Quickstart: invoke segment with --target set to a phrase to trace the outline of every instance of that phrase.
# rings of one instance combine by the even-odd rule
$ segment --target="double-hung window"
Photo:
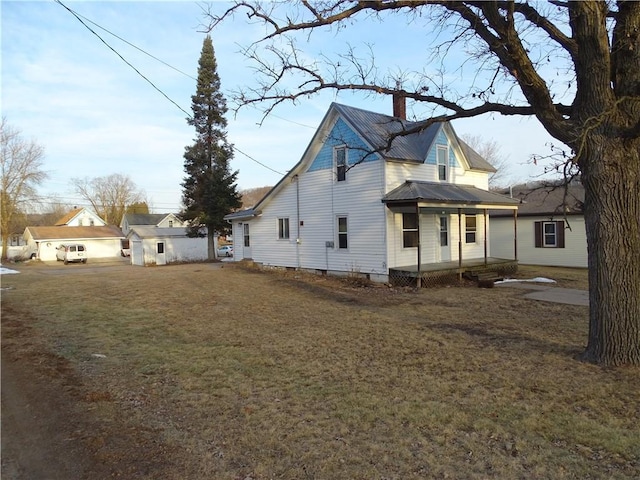
[[[246,247],[250,247],[249,225],[249,224],[244,222],[243,227],[244,246]]]
[[[403,226],[402,224],[403,240],[403,248],[418,247],[418,236],[419,232],[418,227],[418,217],[417,213],[403,213],[402,216]]]
[[[438,176],[438,180],[443,181],[448,181],[448,160],[449,152],[447,146],[437,145],[437,158]]]
[[[470,243],[476,243],[476,239],[477,223],[476,215],[465,215],[465,243],[469,244]]]
[[[338,249],[348,249],[348,234],[347,221],[347,217],[337,217],[338,231]]]
[[[290,237],[289,218],[278,218],[278,239],[284,240],[285,239],[289,239]]]
[[[334,157],[336,176],[336,180],[339,182],[346,180],[346,174],[348,163],[347,154],[347,150],[346,146],[334,147]]]
[[[535,243],[535,248],[565,248],[564,221],[538,221],[534,223]]]

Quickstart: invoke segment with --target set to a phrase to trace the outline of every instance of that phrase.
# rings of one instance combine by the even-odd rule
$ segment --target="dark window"
[[[346,147],[336,147],[334,151],[335,158],[336,172],[336,177],[338,182],[346,180],[347,158],[347,152]]]
[[[477,223],[475,215],[465,215],[465,243],[476,243],[476,237]]]
[[[168,225],[169,223],[169,228],[172,228],[173,226],[173,220],[169,220]]]
[[[79,245],[78,247],[78,251],[85,251],[85,249],[84,245]]]
[[[402,225],[403,233],[403,248],[418,247],[418,236],[419,232],[418,227],[418,217],[417,213],[402,213],[403,227]]]
[[[250,224],[246,223],[243,225],[244,246],[249,248],[250,244],[249,229],[249,225]]]
[[[338,217],[338,247],[341,249],[348,249],[348,238],[347,221],[347,217]]]
[[[565,228],[564,221],[538,221],[534,223],[535,243],[535,248],[565,248]]]
[[[158,242],[157,245],[157,253],[159,254],[163,254],[164,252],[164,248],[165,246],[163,242]]]
[[[279,218],[278,221],[278,238],[281,239],[290,239],[289,218]]]

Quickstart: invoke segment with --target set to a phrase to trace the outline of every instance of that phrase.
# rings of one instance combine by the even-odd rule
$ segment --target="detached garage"
[[[160,228],[153,226],[135,226],[126,234],[130,244],[132,264],[141,266],[156,265],[163,265],[171,263],[204,261],[208,259],[207,238],[196,238],[188,237],[185,228]]]
[[[89,263],[94,258],[107,258],[120,256],[121,248],[121,241],[124,237],[122,232],[117,226],[45,226],[27,227],[23,235],[26,242],[29,255],[35,254],[36,258],[45,261],[56,261],[56,249],[60,244],[73,243],[80,243],[85,245]]]

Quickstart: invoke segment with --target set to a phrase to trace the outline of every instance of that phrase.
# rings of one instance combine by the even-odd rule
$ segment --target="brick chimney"
[[[403,92],[393,92],[393,116],[401,119],[406,121],[406,98]]]

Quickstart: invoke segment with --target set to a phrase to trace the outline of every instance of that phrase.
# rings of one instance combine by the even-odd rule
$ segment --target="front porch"
[[[389,283],[396,286],[429,286],[459,280],[464,276],[479,277],[490,274],[500,276],[517,272],[518,261],[514,259],[505,259],[488,257],[456,261],[422,264],[419,269],[417,264],[413,265],[391,268],[389,270]]]

